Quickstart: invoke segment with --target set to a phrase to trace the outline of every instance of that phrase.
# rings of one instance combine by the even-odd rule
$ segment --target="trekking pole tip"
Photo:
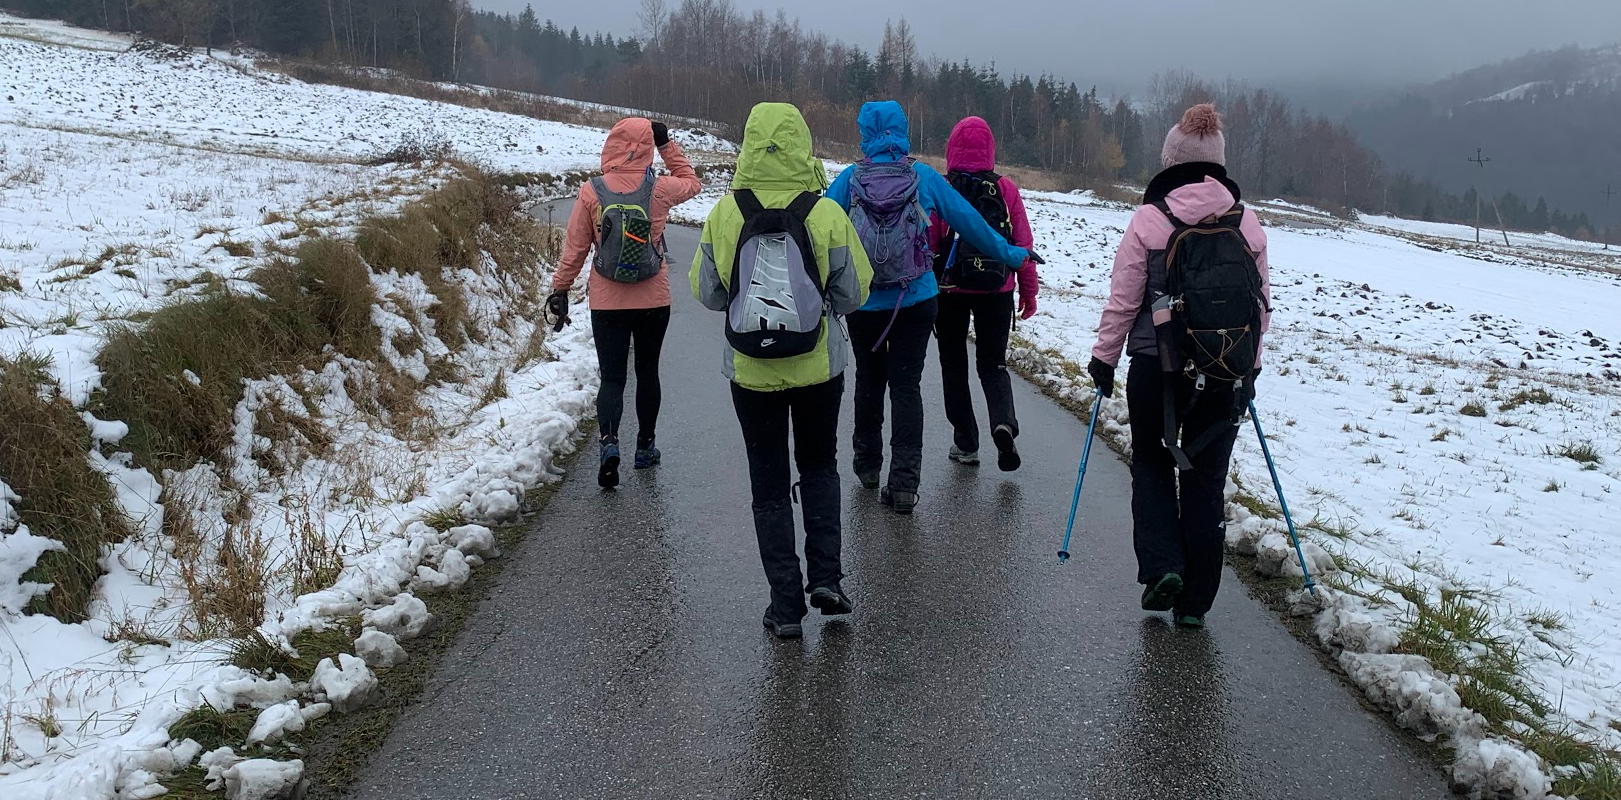
[[[1060,564],[1066,563],[1070,556],[1070,552],[1062,550],[1058,552],[1058,556]]]

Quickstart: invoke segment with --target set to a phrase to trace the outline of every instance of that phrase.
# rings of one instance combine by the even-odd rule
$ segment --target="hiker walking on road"
[[[842,587],[840,490],[837,469],[837,429],[849,346],[838,318],[858,309],[867,298],[872,272],[850,220],[838,206],[818,196],[826,185],[825,169],[812,152],[810,132],[797,107],[779,102],[755,105],[747,121],[730,196],[722,199],[708,216],[690,276],[693,295],[708,309],[725,312],[725,375],[729,380],[749,462],[754,522],[763,567],[771,588],[771,601],[762,621],[779,638],[799,637],[808,601],[827,615],[848,614],[854,607]],[[796,552],[793,501],[796,493],[789,462],[790,425],[805,535],[805,576]]]
[[[600,439],[598,483],[606,489],[618,486],[620,459],[619,433],[630,354],[634,346],[637,382],[636,405],[638,425],[634,465],[638,470],[655,466],[662,458],[654,440],[661,398],[658,364],[669,321],[672,300],[662,237],[670,209],[696,196],[703,186],[679,144],[670,139],[666,125],[634,116],[620,121],[609,133],[601,158],[602,174],[581,186],[568,223],[566,241],[547,303],[548,311],[557,319],[567,319],[570,289],[595,248],[587,292],[601,379],[596,405]],[[655,151],[662,157],[670,175],[658,177],[653,166]]]
[[[1126,395],[1131,419],[1134,535],[1144,610],[1173,611],[1178,625],[1200,627],[1217,594],[1224,564],[1224,488],[1240,420],[1259,372],[1260,340],[1269,322],[1270,294],[1266,236],[1254,212],[1240,205],[1241,190],[1225,173],[1225,140],[1215,107],[1209,104],[1194,106],[1168,134],[1162,152],[1163,171],[1152,180],[1115,256],[1111,289],[1088,370],[1104,397],[1113,396],[1116,366],[1123,346],[1131,356]]]
[[[901,106],[895,101],[865,102],[858,115],[864,160],[842,171],[825,195],[847,210],[874,270],[871,295],[861,309],[848,318],[856,361],[854,471],[864,488],[879,488],[882,465],[885,391],[891,394],[892,424],[890,472],[879,499],[898,513],[911,514],[917,503],[922,457],[924,415],[920,384],[926,358],[928,341],[936,320],[939,290],[928,240],[928,221],[936,215],[973,246],[1004,264],[1019,267],[1031,256],[1025,248],[1013,246],[988,225],[978,212],[933,169],[910,158],[909,126]]]
[[[979,251],[937,216],[931,220],[930,240],[941,290],[935,330],[941,365],[945,411],[955,437],[948,457],[961,465],[979,465],[980,435],[969,384],[967,341],[971,323],[975,334],[977,373],[985,396],[992,437],[998,451],[998,467],[1004,471],[1015,471],[1022,462],[1014,442],[1019,433],[1006,357],[1013,319],[1029,319],[1035,312],[1039,284],[1034,260],[1014,269]],[[947,180],[1002,238],[1017,247],[1031,248],[1034,239],[1019,190],[1013,179],[996,174],[996,141],[987,121],[973,115],[957,123],[947,142]]]

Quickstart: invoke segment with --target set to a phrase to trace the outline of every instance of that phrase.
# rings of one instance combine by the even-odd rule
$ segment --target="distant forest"
[[[727,0],[639,0],[638,35],[583,34],[540,19],[531,7],[513,16],[473,10],[466,0],[0,0],[0,8],[192,46],[245,47],[314,61],[393,69],[421,79],[464,82],[712,120],[737,128],[759,100],[785,100],[799,105],[819,142],[847,152],[858,142],[855,115],[861,101],[889,97],[906,105],[917,151],[941,155],[950,129],[961,117],[975,113],[992,122],[1002,162],[1054,171],[1091,186],[1118,180],[1142,181],[1156,172],[1163,134],[1193,102],[1216,100],[1227,123],[1230,171],[1252,196],[1289,198],[1340,213],[1350,209],[1442,221],[1473,221],[1476,197],[1446,192],[1434,182],[1392,172],[1344,126],[1306,112],[1272,91],[1236,83],[1212,84],[1184,72],[1157,75],[1144,98],[1105,98],[1050,76],[1002,75],[991,65],[944,61],[922,55],[907,22],[885,23],[883,42],[876,52],[834,41],[779,12],[743,14]],[[1505,193],[1497,202],[1509,227],[1592,238],[1590,221]]]

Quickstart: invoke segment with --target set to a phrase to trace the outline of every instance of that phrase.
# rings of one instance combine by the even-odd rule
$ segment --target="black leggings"
[[[597,398],[597,415],[600,435],[618,437],[630,354],[634,342],[636,376],[637,380],[636,407],[638,422],[637,446],[647,446],[653,443],[661,400],[658,366],[663,342],[669,325],[671,309],[665,306],[657,308],[618,310],[592,310],[591,315],[595,344],[600,366],[601,381]]]
[[[1019,430],[1015,414],[1011,378],[1007,368],[1006,358],[1015,308],[1014,293],[972,294],[947,292],[940,295],[936,331],[941,366],[945,411],[954,432],[954,442],[959,449],[971,453],[979,451],[980,435],[970,390],[967,339],[971,324],[975,332],[977,373],[985,395],[991,429],[1007,424],[1017,437]]]

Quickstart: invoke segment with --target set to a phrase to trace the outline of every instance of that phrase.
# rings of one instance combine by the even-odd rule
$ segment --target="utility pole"
[[[1478,187],[1476,190],[1476,210],[1475,221],[1476,239],[1477,245],[1481,243],[1481,208],[1480,197],[1481,191]],[[1483,148],[1477,148],[1477,157],[1466,159],[1483,169],[1491,159],[1483,156]]]
[[[1611,198],[1619,192],[1612,187],[1614,186],[1608,183],[1603,193],[1606,198],[1606,208],[1604,233],[1602,237],[1604,246],[1603,249],[1608,250],[1611,227],[1611,219],[1610,210]]]

